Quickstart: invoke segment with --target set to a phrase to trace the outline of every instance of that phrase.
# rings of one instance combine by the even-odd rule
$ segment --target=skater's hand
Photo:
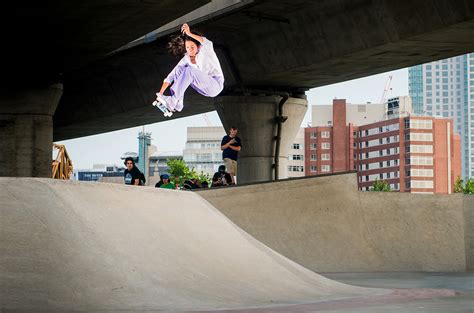
[[[236,141],[234,137],[232,140],[231,138],[230,144],[232,144],[236,143]]]
[[[186,23],[182,25],[181,30],[182,33],[188,35],[189,37],[191,33],[189,25]]]

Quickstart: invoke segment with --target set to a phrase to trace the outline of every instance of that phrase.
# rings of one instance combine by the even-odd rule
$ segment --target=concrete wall
[[[287,257],[308,268],[318,272],[391,271],[463,271],[473,268],[474,252],[473,217],[474,199],[464,195],[420,195],[405,193],[357,192],[356,174],[343,174],[284,181],[271,183],[201,191],[199,193],[238,225],[264,243]]]

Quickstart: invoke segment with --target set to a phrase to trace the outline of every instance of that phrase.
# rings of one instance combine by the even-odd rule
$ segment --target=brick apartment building
[[[453,189],[456,178],[461,175],[460,136],[453,133],[453,124],[451,119],[413,116],[399,117],[359,126],[346,123],[346,103],[345,99],[333,100],[332,126],[318,126],[305,129],[305,175],[310,175],[357,170],[359,190],[369,190],[376,179],[387,181],[394,190],[417,193],[451,193]]]

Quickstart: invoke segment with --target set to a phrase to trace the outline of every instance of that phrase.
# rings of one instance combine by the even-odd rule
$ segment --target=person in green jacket
[[[175,184],[170,182],[169,175],[167,174],[163,174],[162,176],[163,184],[161,184],[160,188],[172,189],[176,189],[176,188]]]

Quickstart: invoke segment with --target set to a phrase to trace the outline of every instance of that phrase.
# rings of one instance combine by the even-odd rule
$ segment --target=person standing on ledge
[[[239,137],[237,137],[238,127],[232,126],[229,131],[229,135],[224,136],[221,143],[221,149],[223,152],[223,160],[226,168],[232,179],[232,184],[236,184],[237,166],[238,153],[241,149],[241,141]]]

